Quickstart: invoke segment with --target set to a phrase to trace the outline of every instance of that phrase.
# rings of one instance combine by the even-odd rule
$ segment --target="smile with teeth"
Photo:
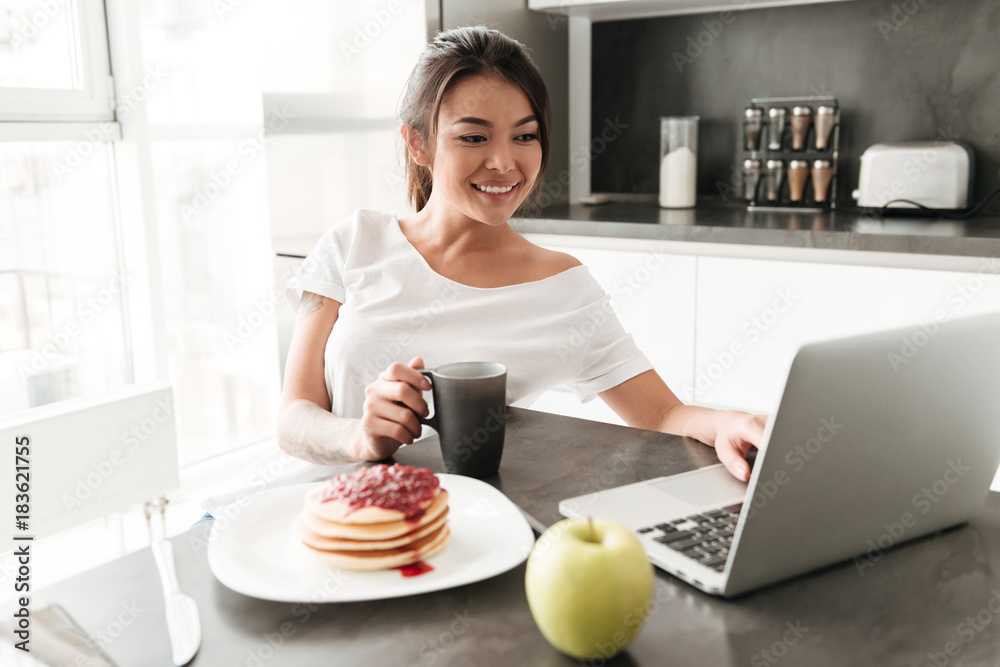
[[[473,184],[473,187],[480,191],[490,194],[504,194],[512,190],[516,184],[508,186],[482,186],[477,184]]]

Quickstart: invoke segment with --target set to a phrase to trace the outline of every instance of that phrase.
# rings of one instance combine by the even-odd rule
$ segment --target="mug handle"
[[[435,408],[434,414],[433,414],[426,418],[417,415],[417,419],[421,424],[429,426],[437,431],[438,427],[437,413]],[[433,386],[433,369],[418,369],[418,372],[425,376],[432,385]]]

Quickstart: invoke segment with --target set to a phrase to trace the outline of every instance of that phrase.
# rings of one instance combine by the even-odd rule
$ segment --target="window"
[[[273,443],[279,384],[275,312],[285,304],[273,276],[272,238],[299,231],[315,238],[349,207],[402,205],[401,171],[392,154],[397,132],[392,112],[403,81],[436,18],[437,1],[399,3],[369,0],[351,4],[290,0],[286,3],[220,2],[140,2],[121,0],[0,0],[0,416],[27,410],[26,416],[46,414],[44,405],[76,397],[103,401],[120,386],[153,380],[172,384],[182,481],[189,486],[218,481],[220,466],[239,466]],[[122,549],[145,545],[139,517],[118,521]],[[97,530],[104,545],[115,532],[113,520]],[[49,573],[87,561],[80,552]],[[295,192],[305,193],[298,210],[285,206]],[[78,428],[94,430],[93,416],[84,414]],[[231,457],[207,460],[238,448]]]
[[[95,395],[131,382],[131,355],[125,321],[125,290],[129,279],[121,261],[112,139],[119,135],[112,114],[103,3],[90,1],[40,2],[9,0],[0,2],[0,209],[0,415],[79,396]]]
[[[300,0],[283,3],[194,3],[109,1],[86,0],[0,0],[0,315],[0,415],[76,396],[93,396],[133,381],[165,381],[174,385],[181,467],[273,436],[280,385],[275,311],[285,305],[273,275],[272,238],[296,232],[314,237],[357,206],[406,208],[401,168],[396,159],[395,104],[410,67],[425,43],[431,3],[360,2],[345,6]]]
[[[123,292],[129,281],[119,262],[109,145],[97,142],[89,156],[74,168],[57,169],[74,150],[74,142],[60,141],[0,142],[0,378],[0,415],[74,397],[101,393],[130,381],[129,353],[123,317]]]
[[[406,213],[408,209],[396,110],[408,74],[439,23],[438,2],[389,3],[382,0],[366,0],[340,5],[294,0],[297,12],[283,5],[287,11],[272,17],[269,24],[280,27],[279,34],[293,35],[266,62],[264,72],[265,110],[284,110],[294,117],[289,128],[268,145],[268,187],[272,214],[282,223],[274,229],[276,240],[314,238],[359,207]]]
[[[180,465],[185,465],[274,436],[279,388],[277,337],[273,311],[284,304],[275,292],[271,270],[270,228],[264,145],[284,126],[263,114],[260,72],[273,44],[260,37],[273,34],[263,5],[251,3],[143,3],[140,13],[141,70],[156,72],[160,80],[140,111],[148,117],[148,141],[152,179],[148,195],[154,201],[167,373],[175,389]]]
[[[0,120],[111,120],[113,116],[113,93],[111,83],[103,3],[98,0],[3,0],[0,4]]]

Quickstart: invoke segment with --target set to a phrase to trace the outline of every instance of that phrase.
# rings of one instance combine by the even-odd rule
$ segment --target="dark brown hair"
[[[448,88],[459,80],[473,75],[496,75],[523,90],[539,123],[538,136],[542,151],[542,156],[539,173],[533,186],[536,191],[548,162],[550,147],[550,114],[548,93],[540,73],[522,44],[498,31],[481,26],[454,29],[439,33],[423,51],[406,84],[400,109],[400,121],[416,132],[426,152],[431,156],[437,129],[437,123],[441,102]],[[405,169],[409,201],[418,212],[427,204],[433,185],[430,169],[417,164],[404,148]]]

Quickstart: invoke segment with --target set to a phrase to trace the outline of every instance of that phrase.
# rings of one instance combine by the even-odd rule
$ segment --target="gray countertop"
[[[710,244],[699,246],[698,254],[713,254],[713,247],[723,254],[757,256],[762,248],[780,251],[787,257],[801,250],[850,251],[855,263],[879,264],[878,254],[886,253],[909,258],[903,265],[932,268],[977,268],[977,258],[1000,258],[1000,217],[973,217],[966,220],[955,220],[895,215],[877,219],[844,209],[825,213],[748,211],[746,207],[713,199],[702,199],[694,209],[669,210],[658,208],[655,199],[613,202],[599,206],[555,205],[542,210],[536,217],[511,219],[510,225],[520,233],[588,237],[598,242],[602,239],[627,239],[685,244]],[[275,236],[272,243],[275,254],[296,257],[306,256],[321,235],[321,230],[314,235]],[[827,257],[823,261],[844,261]]]
[[[562,204],[543,209],[536,217],[512,219],[511,224],[518,232],[601,237],[614,237],[670,241],[788,247],[974,257],[1000,257],[1000,217],[973,217],[963,221],[911,216],[892,215],[878,219],[851,211],[839,210],[827,213],[748,211],[745,206],[722,203],[716,200],[700,199],[696,208],[673,210],[659,208],[655,201],[623,201],[594,206]]]
[[[891,549],[861,574],[850,561],[731,600],[715,599],[657,570],[654,601],[644,629],[626,651],[607,665],[857,665],[923,665],[935,656],[951,665],[994,665],[1000,652],[1000,623],[992,623],[1000,587],[1000,494],[991,494],[980,516],[966,525]],[[549,666],[578,664],[551,648],[534,625],[524,594],[524,565],[491,579],[444,591],[390,600],[336,604],[280,603],[254,599],[229,590],[215,579],[207,564],[207,523],[173,539],[180,587],[198,601],[203,625],[203,645],[192,665],[470,665],[520,665]],[[499,475],[487,480],[514,501],[537,530],[560,520],[556,504],[561,498],[715,463],[714,449],[680,437],[520,409],[510,409],[505,450]],[[160,586],[150,550],[145,549],[36,593],[32,604],[60,603],[90,632],[103,639],[108,652],[121,667],[171,664]],[[397,461],[443,470],[435,438],[399,451]],[[943,654],[952,643],[958,649],[954,657]],[[775,549],[794,547],[794,535],[787,544],[775,544]]]

